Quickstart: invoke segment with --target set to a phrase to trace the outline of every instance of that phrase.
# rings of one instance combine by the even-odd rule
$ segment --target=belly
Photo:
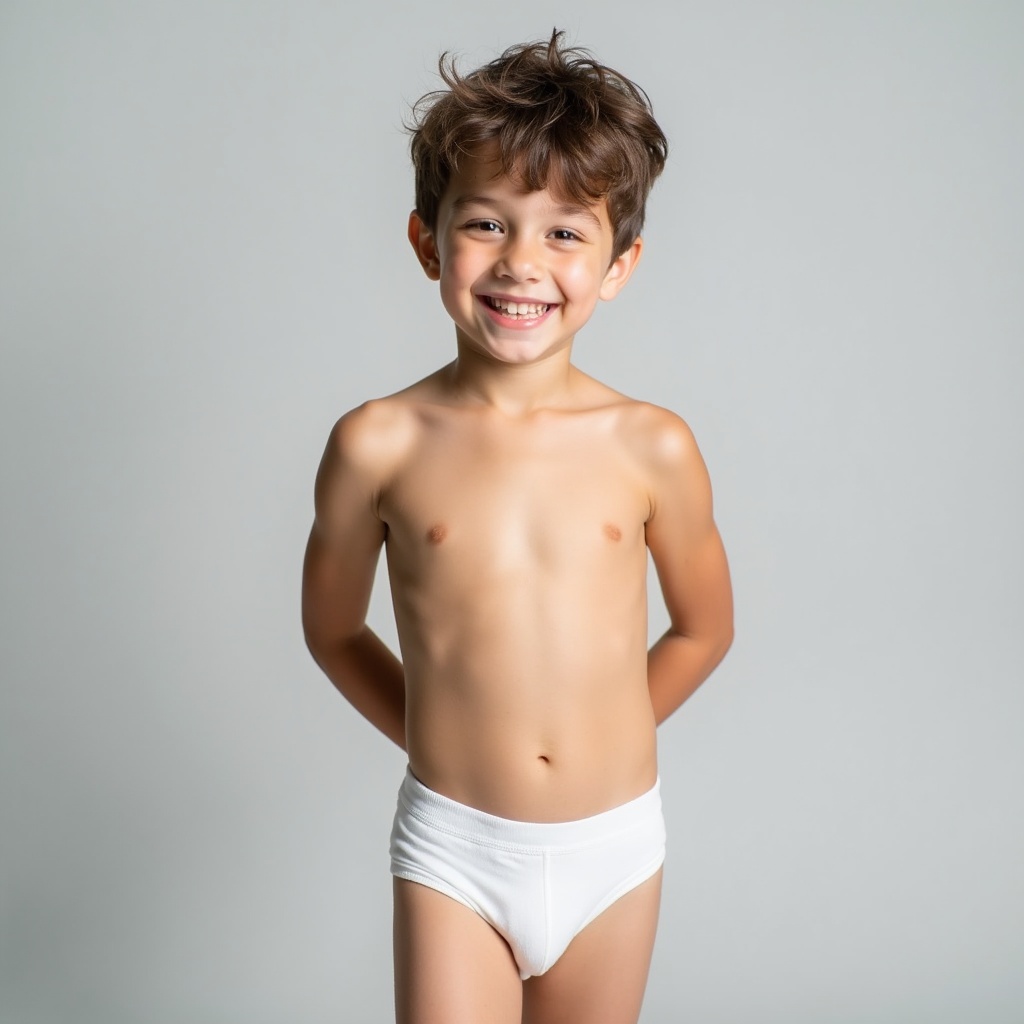
[[[640,795],[653,785],[657,774],[654,717],[647,688],[646,593],[641,580],[596,592],[590,587],[567,589],[540,576],[529,586],[483,587],[476,599],[447,603],[440,594],[396,607],[406,672],[408,749],[412,771],[429,787],[453,799],[503,817],[529,821],[572,820],[598,813]]]
[[[388,541],[388,568],[406,678],[408,750],[412,771],[427,786],[451,798],[499,816],[528,821],[574,820],[617,806],[648,790],[656,780],[655,725],[647,685],[646,551],[640,506],[623,498],[579,493],[554,505],[523,497],[543,490],[496,486],[489,490],[474,490],[461,507],[444,507],[413,522],[394,509]]]
[[[457,707],[423,693],[412,696],[407,731],[409,759],[413,773],[430,788],[460,802],[498,816],[523,821],[547,822],[577,820],[623,804],[649,790],[657,778],[655,722],[645,685],[623,685],[613,699],[565,718],[481,714],[473,707]]]

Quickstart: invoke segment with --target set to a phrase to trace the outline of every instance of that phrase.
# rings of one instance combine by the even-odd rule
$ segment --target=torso
[[[647,688],[646,521],[651,511],[644,468],[634,442],[638,404],[594,383],[580,408],[542,411],[514,420],[486,407],[434,402],[429,380],[385,401],[399,403],[408,429],[401,459],[381,489],[378,512],[387,527],[386,552],[406,679],[406,737],[411,770],[430,788],[484,811],[519,820],[554,821],[584,817],[623,803],[649,789],[657,777],[655,723]]]

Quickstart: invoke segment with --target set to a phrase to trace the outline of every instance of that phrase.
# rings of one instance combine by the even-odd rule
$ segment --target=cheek
[[[443,306],[453,320],[460,322],[465,319],[465,310],[466,304],[469,299],[465,289],[460,287],[448,277],[442,276],[440,284],[440,297]]]
[[[567,296],[583,299],[595,298],[602,282],[602,275],[596,266],[576,264],[567,268],[562,276],[562,286]]]
[[[485,263],[480,254],[472,250],[455,246],[447,253],[442,265],[442,287],[447,288],[453,292],[460,289],[464,290],[472,287],[485,270]]]
[[[440,297],[443,305],[454,321],[462,323],[466,323],[476,302],[471,290],[480,276],[479,268],[465,254],[452,251],[443,263],[440,281]]]

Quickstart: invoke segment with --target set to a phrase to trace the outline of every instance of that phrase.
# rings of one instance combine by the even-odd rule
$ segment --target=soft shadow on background
[[[660,733],[661,770],[670,838],[662,921],[643,1022],[1003,1024],[1024,1015],[1024,827],[1020,814],[1024,705],[1024,291],[1024,6],[1008,3],[521,2],[513,10],[475,3],[18,3],[0,9],[0,299],[2,911],[0,1017],[6,1024],[385,1023],[391,1016],[389,826],[404,759],[344,704],[304,651],[297,599],[315,469],[332,422],[358,401],[395,390],[452,358],[453,332],[403,238],[413,187],[401,122],[447,47],[474,64],[557,26],[647,88],[673,150],[650,202],[645,260],[621,299],[601,309],[577,342],[577,363],[624,392],[674,408],[692,424],[710,466],[737,594],[737,644],[720,670]],[[378,588],[371,621],[394,642],[389,596]],[[666,625],[652,578],[651,636]]]

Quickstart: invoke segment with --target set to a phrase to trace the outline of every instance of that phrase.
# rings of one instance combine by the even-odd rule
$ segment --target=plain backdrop
[[[737,597],[737,642],[721,669],[660,732],[660,763],[670,841],[664,904],[643,1024],[1009,1024],[1024,1019],[1024,541],[1024,5],[1016,3],[522,0],[518,3],[131,2],[8,0],[0,5],[0,668],[2,921],[0,1019],[5,1024],[384,1024],[392,1014],[387,838],[404,757],[345,705],[303,647],[298,591],[316,468],[332,422],[349,407],[413,381],[454,356],[453,331],[403,237],[413,189],[402,122],[448,48],[471,67],[557,26],[647,89],[673,150],[649,203],[644,262],[621,298],[601,308],[575,342],[578,365],[621,390],[679,411],[694,428],[711,471]],[[390,598],[377,587],[371,623],[394,643]],[[652,577],[651,637],[667,624]]]

